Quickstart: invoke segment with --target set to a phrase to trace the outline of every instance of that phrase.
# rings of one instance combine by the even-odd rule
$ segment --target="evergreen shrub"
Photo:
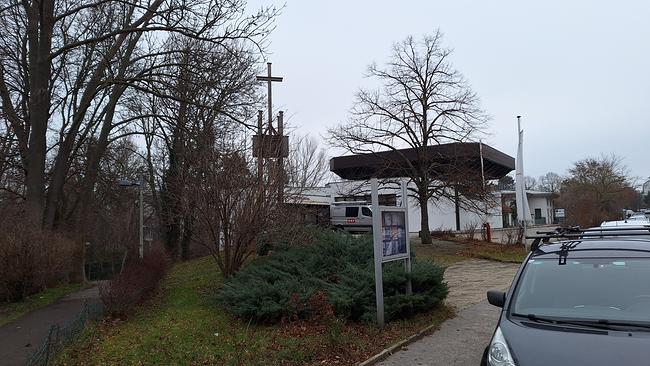
[[[257,259],[224,283],[217,296],[219,302],[227,307],[236,316],[259,323],[270,323],[287,320],[320,318],[331,311],[338,317],[358,321],[371,321],[375,319],[376,310],[375,301],[372,237],[368,236],[356,237],[346,233],[323,230],[314,230],[311,241],[305,245],[274,252],[271,256]],[[443,281],[444,268],[429,261],[417,261],[413,258],[411,274],[407,274],[401,261],[384,264],[384,289],[386,320],[402,318],[430,309],[440,303],[448,293],[447,285]],[[412,294],[406,295],[406,284],[410,277],[412,284]]]

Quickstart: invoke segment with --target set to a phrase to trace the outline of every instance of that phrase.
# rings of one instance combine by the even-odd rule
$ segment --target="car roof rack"
[[[558,256],[559,254],[558,263],[560,265],[565,265],[568,256],[569,250],[574,248],[581,242],[579,241],[574,240],[572,241],[568,241],[562,242]]]
[[[623,236],[627,237],[632,236],[650,236],[650,225],[639,225],[637,226],[611,227],[601,227],[582,229],[578,226],[568,227],[561,227],[551,231],[536,231],[537,235],[526,236],[526,239],[533,239],[533,243],[531,245],[531,251],[535,251],[543,243],[549,243],[552,238],[569,239],[598,238],[613,237],[618,237]]]

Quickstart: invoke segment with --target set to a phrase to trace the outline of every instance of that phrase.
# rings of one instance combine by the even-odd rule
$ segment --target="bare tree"
[[[458,71],[453,68],[450,62],[451,50],[442,47],[442,33],[438,32],[419,41],[409,37],[393,46],[392,55],[384,69],[374,64],[369,67],[367,76],[373,78],[382,85],[379,90],[359,90],[348,122],[329,131],[332,144],[353,153],[371,153],[383,150],[397,151],[402,148],[414,148],[417,155],[417,164],[411,164],[407,158],[403,160],[404,176],[410,178],[414,185],[413,193],[419,203],[421,215],[421,233],[423,243],[431,243],[427,203],[433,196],[453,194],[448,188],[468,179],[460,177],[460,171],[454,172],[455,177],[443,183],[435,172],[440,163],[430,153],[428,147],[449,142],[465,142],[472,138],[484,128],[487,118],[479,106],[478,98]]]
[[[277,11],[266,8],[249,17],[243,13],[244,2],[240,0],[225,2],[210,0],[194,0],[181,2],[158,0],[100,0],[92,2],[73,0],[53,0],[31,1],[1,0],[0,8],[0,90],[4,118],[8,121],[17,146],[24,175],[26,208],[32,221],[45,227],[54,227],[61,216],[61,203],[65,198],[64,186],[69,175],[71,165],[89,137],[97,133],[99,137],[89,155],[88,172],[101,157],[106,141],[119,136],[107,137],[115,127],[124,124],[113,120],[117,104],[127,87],[146,92],[153,92],[144,86],[146,77],[158,73],[154,61],[161,58],[160,44],[172,35],[211,43],[213,47],[228,52],[229,48],[225,43],[250,41],[255,43],[262,42]],[[92,190],[93,182],[89,181],[84,185],[86,190]],[[153,43],[153,47],[143,46],[143,39]],[[143,67],[151,71],[143,75]]]
[[[538,178],[538,188],[543,191],[548,192],[559,193],[562,186],[562,182],[564,178],[554,172],[550,172]]]
[[[514,190],[515,188],[515,182],[514,180],[511,176],[507,175],[499,179],[497,187],[500,190]]]
[[[184,207],[191,206],[196,199],[188,188],[201,178],[196,176],[202,151],[210,147],[229,152],[228,142],[239,141],[242,130],[260,102],[255,80],[257,57],[254,51],[240,44],[232,44],[227,52],[213,48],[210,43],[179,39],[171,39],[164,49],[183,50],[171,58],[175,61],[163,61],[162,75],[155,75],[148,79],[148,88],[157,92],[149,94],[135,94],[129,102],[129,112],[137,118],[145,135],[147,160],[150,172],[149,180],[152,187],[156,187],[154,194],[158,199],[157,210],[160,215],[167,249],[173,257],[188,258],[195,217],[191,210],[184,210]]]
[[[534,190],[538,188],[538,180],[533,177],[529,176],[525,176],[524,179],[524,186],[526,190]]]
[[[294,136],[292,138],[292,146],[286,165],[286,171],[288,184],[294,187],[302,188],[319,186],[325,183],[326,178],[330,175],[328,158],[324,149],[318,147],[318,142],[314,138],[307,135],[303,136]]]
[[[281,184],[278,175],[266,175],[263,182],[259,181],[258,176],[253,169],[255,164],[246,157],[245,149],[247,145],[243,143],[239,149],[235,148],[228,151],[218,151],[212,147],[207,147],[200,155],[196,156],[199,168],[200,176],[188,189],[197,199],[192,206],[185,209],[195,211],[192,240],[208,249],[226,278],[238,271],[248,257],[256,251],[258,238],[263,233],[269,231],[279,209],[277,184]]]
[[[225,59],[255,60],[265,49],[267,35],[279,10],[272,8],[263,8],[249,15],[245,12],[245,1],[191,0],[187,1],[141,0],[50,0],[32,1],[0,0],[0,142],[0,176],[2,208],[10,201],[26,211],[25,220],[35,227],[71,232],[77,247],[75,262],[83,261],[83,242],[95,241],[105,215],[111,216],[111,201],[102,201],[100,186],[111,176],[109,168],[111,145],[134,135],[143,136],[148,151],[171,131],[187,109],[200,109],[204,114],[213,113],[244,125],[246,118],[229,116],[224,104],[242,104],[242,100],[220,99],[218,93],[205,93],[200,96],[179,92],[182,87],[193,88],[191,84],[178,82],[178,65],[190,59],[196,61],[186,74],[207,83],[216,80],[243,80],[238,70],[218,62]],[[138,165],[137,175],[147,173],[149,182],[154,183],[153,158],[144,156],[147,166]],[[135,99],[150,101],[157,106],[170,106],[176,113],[164,115],[169,108],[133,108]],[[161,212],[157,190],[152,190],[152,197],[157,214]],[[176,136],[186,144],[185,135],[179,132]],[[139,157],[140,149],[133,149],[132,154]],[[189,128],[181,123],[178,131]]]

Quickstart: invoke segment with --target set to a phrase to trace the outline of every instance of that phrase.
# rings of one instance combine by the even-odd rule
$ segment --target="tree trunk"
[[[185,225],[184,226],[184,230],[181,241],[180,246],[181,253],[180,254],[182,260],[186,260],[190,259],[190,245],[192,238],[192,233],[194,221],[192,215],[186,215],[184,221]]]
[[[169,146],[169,166],[164,178],[164,188],[161,193],[161,211],[165,228],[165,245],[170,255],[175,259],[180,255],[181,259],[188,254],[185,251],[184,244],[190,245],[184,242],[188,228],[183,224],[183,202],[188,199],[185,184],[187,179],[188,159],[185,143],[186,143],[187,113],[188,103],[184,101],[187,97],[187,71],[186,67],[190,53],[187,48],[182,60],[182,66],[179,72],[178,83],[176,87],[178,95],[181,100],[179,103],[174,128],[172,132],[172,140]]]
[[[180,195],[184,193],[181,183],[181,176],[180,172],[181,168],[183,155],[182,140],[182,130],[177,127],[173,134],[173,139],[169,153],[169,166],[163,179],[163,187],[160,194],[161,204],[161,216],[164,233],[164,240],[166,249],[168,253],[172,258],[176,259],[179,253],[178,247],[181,236],[181,217],[182,207],[180,201],[182,197]]]
[[[423,244],[431,244],[432,242],[431,234],[429,226],[428,201],[426,192],[421,189],[418,195],[418,201],[420,206],[421,222],[421,227],[420,231],[421,239]]]
[[[26,199],[28,214],[34,225],[42,226],[45,194],[45,164],[47,151],[46,138],[51,101],[50,96],[50,85],[51,67],[50,54],[52,41],[54,5],[52,0],[40,3],[34,2],[28,9],[28,16],[27,33],[29,45],[29,54],[28,61],[30,73],[30,97],[29,101],[30,125],[28,148],[26,182]]]
[[[108,140],[113,124],[113,119],[118,99],[124,91],[126,87],[115,85],[107,106],[98,142],[89,142],[88,153],[84,170],[84,177],[82,182],[81,201],[79,214],[76,218],[75,222],[77,226],[77,240],[80,244],[82,248],[82,255],[79,259],[83,269],[85,260],[85,243],[92,241],[92,234],[96,224],[92,219],[96,217],[92,210],[92,204],[95,199],[95,187],[98,179],[101,160],[108,146]],[[55,214],[51,212],[51,222],[49,222],[46,213],[45,225],[54,225]],[[81,272],[82,281],[86,281],[85,272]]]

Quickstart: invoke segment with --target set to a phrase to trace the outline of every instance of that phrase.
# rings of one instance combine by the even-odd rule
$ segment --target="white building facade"
[[[510,209],[511,203],[514,199],[514,191],[494,192],[494,198],[488,203],[483,202],[471,204],[475,209],[470,210],[460,207],[458,214],[460,231],[472,228],[480,228],[486,221],[494,230],[515,225]],[[297,199],[301,205],[316,205],[321,206],[343,201],[365,202],[370,203],[370,186],[368,182],[354,181],[338,181],[329,183],[322,187],[313,187],[303,190]],[[456,205],[452,198],[430,199],[428,206],[428,218],[430,230],[457,230],[456,215]],[[535,225],[553,224],[554,220],[553,194],[548,192],[527,191],[527,197],[531,211],[531,217],[530,222]],[[400,190],[396,184],[379,185],[379,200],[381,205],[397,205],[401,204]],[[409,232],[417,234],[421,227],[421,214],[419,205],[416,199],[409,197],[409,214],[408,218]]]
[[[535,226],[545,225],[550,225],[557,222],[555,215],[554,202],[555,194],[551,192],[533,191],[527,189],[526,195],[530,209],[531,217],[527,220]],[[512,209],[515,198],[515,191],[502,191],[502,206],[504,226],[515,226],[514,213]]]
[[[489,222],[492,228],[503,228],[500,193],[496,192],[492,205],[486,205],[484,212],[472,212],[475,210],[467,210],[461,207],[459,211],[460,230],[465,230],[471,227],[481,227],[485,222]],[[327,183],[322,189],[330,194],[331,202],[343,201],[370,202],[370,187],[367,182],[345,181]],[[456,230],[456,212],[454,200],[443,198],[438,200],[430,200],[428,206],[428,218],[430,230]],[[401,203],[400,191],[396,184],[380,185],[379,192],[379,200],[381,205],[396,205]],[[419,233],[421,226],[421,214],[419,204],[415,198],[409,197],[409,214],[408,221],[410,233]]]

